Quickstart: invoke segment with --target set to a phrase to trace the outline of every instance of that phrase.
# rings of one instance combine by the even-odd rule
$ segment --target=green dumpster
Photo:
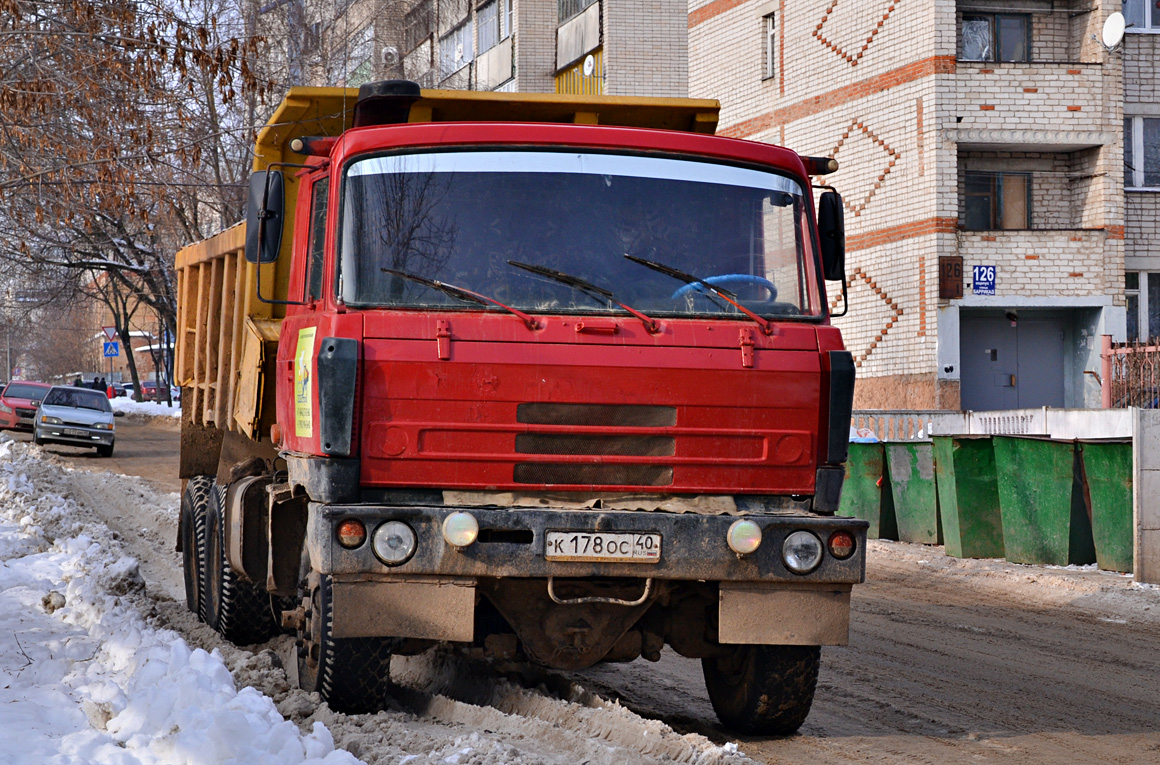
[[[1122,572],[1133,572],[1134,551],[1133,546],[1133,495],[1132,480],[1133,472],[1132,441],[1119,440],[1081,441],[1078,446],[1081,452],[1083,470],[1088,493],[1093,538],[1097,563],[1100,569]]]
[[[992,439],[988,436],[935,436],[933,440],[936,482],[946,553],[954,557],[967,558],[1002,558],[1004,554],[1004,540]]]
[[[994,436],[994,446],[1006,560],[1017,563],[1052,565],[1089,564],[1096,561],[1090,519],[1087,513],[1079,452],[1074,442],[1032,437]]]
[[[929,544],[942,544],[941,538],[934,470],[932,444],[928,442],[887,442],[885,446],[886,461],[898,530],[898,539],[907,542]]]
[[[869,522],[868,538],[897,539],[897,529],[889,485],[884,472],[883,444],[879,443],[851,443],[845,469],[845,478],[838,515],[860,518]]]

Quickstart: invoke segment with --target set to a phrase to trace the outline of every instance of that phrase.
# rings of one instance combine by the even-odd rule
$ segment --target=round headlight
[[[727,544],[734,552],[740,555],[752,553],[758,548],[762,540],[762,533],[760,527],[751,520],[737,520],[729,528],[727,534]]]
[[[414,531],[405,523],[398,521],[389,521],[379,526],[375,531],[373,537],[373,549],[377,557],[384,563],[388,565],[398,565],[407,561],[414,552],[417,540]]]
[[[790,534],[785,540],[782,553],[785,564],[793,573],[805,574],[814,570],[821,562],[823,551],[822,543],[815,535],[807,531],[797,531]]]
[[[479,531],[478,523],[474,517],[468,513],[462,511],[453,513],[446,517],[442,525],[442,534],[448,544],[458,548],[466,547],[475,542],[478,537]]]

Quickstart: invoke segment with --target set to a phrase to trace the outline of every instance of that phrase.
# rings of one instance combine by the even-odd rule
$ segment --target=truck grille
[[[515,448],[517,453],[526,454],[588,455],[599,456],[673,456],[675,452],[675,438],[666,436],[633,435],[617,436],[528,433],[521,433],[516,436]]]
[[[514,465],[513,480],[521,484],[566,485],[666,486],[673,484],[673,467],[669,465],[643,464],[608,464],[601,458],[616,457],[670,457],[676,454],[675,436],[646,434],[540,433],[528,432],[515,435],[515,453],[531,455],[554,455],[594,458],[592,462],[523,462]],[[534,402],[517,405],[517,422],[531,425],[600,428],[662,428],[676,426],[676,408],[671,406],[586,404]]]
[[[590,485],[617,485],[662,486],[671,485],[673,481],[673,470],[671,466],[648,465],[592,464],[566,463],[562,464],[546,463],[517,463],[514,467],[514,482],[526,484]]]
[[[620,427],[670,427],[676,425],[676,408],[671,406],[633,405],[565,404],[544,402],[520,403],[517,408],[517,421],[526,424]]]

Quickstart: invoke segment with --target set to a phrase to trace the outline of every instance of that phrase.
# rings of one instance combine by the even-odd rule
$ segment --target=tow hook
[[[304,607],[300,606],[295,609],[281,612],[281,626],[286,629],[292,629],[297,631],[301,631],[305,629],[307,615]]]

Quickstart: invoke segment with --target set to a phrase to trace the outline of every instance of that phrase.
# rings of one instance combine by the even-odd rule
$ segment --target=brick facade
[[[1015,63],[961,61],[962,13],[989,13],[995,6],[951,0],[773,0],[689,0],[690,95],[722,100],[721,134],[786,145],[802,153],[836,157],[841,169],[825,179],[843,192],[846,210],[850,312],[838,320],[859,370],[856,406],[958,407],[958,312],[1000,310],[1006,302],[1022,311],[1074,310],[1096,329],[1122,329],[1125,222],[1122,178],[1120,58],[1089,40],[1111,10],[1078,0],[1053,13],[1042,3],[1007,3],[1004,12],[1025,13],[1031,24],[1031,62]],[[1029,173],[1031,220],[1030,230],[965,231],[964,173]],[[938,257],[957,254],[964,258],[966,300],[938,299]],[[971,266],[997,266],[996,297],[972,296]],[[774,77],[767,79],[763,18],[773,13],[776,28]],[[1072,406],[1086,401],[1082,378],[1069,385]],[[957,313],[946,328],[938,324],[949,308]],[[1076,357],[1087,353],[1086,346],[1067,351]]]

